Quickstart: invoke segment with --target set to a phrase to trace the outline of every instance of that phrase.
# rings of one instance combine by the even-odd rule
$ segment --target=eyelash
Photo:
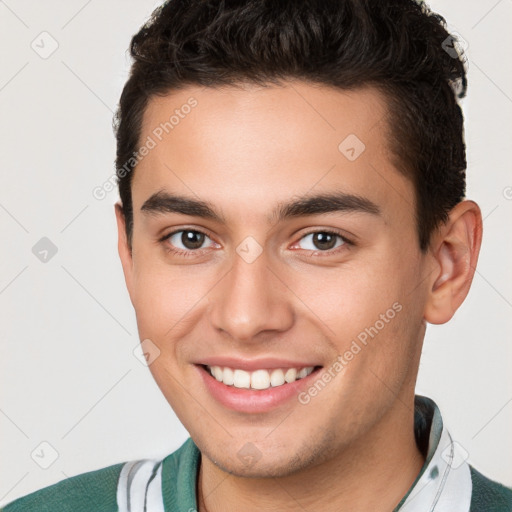
[[[320,233],[338,236],[342,240],[343,244],[334,249],[331,249],[323,251],[319,249],[317,250],[304,250],[310,253],[305,256],[308,257],[318,257],[331,256],[343,250],[348,246],[354,246],[354,243],[339,232],[334,230],[324,230],[320,229],[307,232],[302,235],[299,241],[312,234]],[[200,233],[211,239],[211,237],[204,231],[197,229],[182,228],[169,233],[158,240],[163,244],[166,251],[176,256],[183,257],[193,257],[201,254],[208,249],[183,250],[174,248],[167,243],[164,243],[167,241],[174,235],[181,232],[189,232]]]

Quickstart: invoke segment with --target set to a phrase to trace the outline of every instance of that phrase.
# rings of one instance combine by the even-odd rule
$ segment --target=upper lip
[[[300,368],[321,366],[310,361],[294,361],[287,359],[276,358],[270,357],[254,359],[244,359],[233,357],[210,357],[195,361],[197,365],[228,367],[234,369],[241,369],[247,371],[254,371],[260,369],[295,368],[301,369]]]

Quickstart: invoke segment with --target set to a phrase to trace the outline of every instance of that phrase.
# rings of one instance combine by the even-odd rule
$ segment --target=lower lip
[[[293,398],[296,398],[303,389],[308,387],[312,379],[316,377],[321,368],[316,368],[310,375],[291,383],[286,383],[280,386],[270,388],[263,390],[256,390],[229,386],[216,380],[204,366],[196,365],[197,368],[209,393],[220,403],[227,408],[237,411],[247,413],[260,413],[269,411],[282,405]]]

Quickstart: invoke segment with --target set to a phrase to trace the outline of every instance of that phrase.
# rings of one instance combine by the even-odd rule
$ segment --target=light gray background
[[[130,65],[126,53],[130,38],[159,2],[144,0],[9,1],[0,3],[0,138],[1,150],[0,215],[1,237],[0,295],[1,379],[0,412],[1,445],[0,504],[69,476],[130,459],[162,456],[176,449],[188,437],[146,369],[132,353],[138,339],[134,313],[126,291],[117,252],[113,206],[118,192],[111,192],[102,202],[93,198],[92,189],[113,175],[115,146],[110,122]],[[512,376],[510,371],[512,319],[512,229],[512,176],[510,170],[512,130],[512,73],[510,64],[512,0],[430,2],[466,42],[469,61],[469,95],[463,102],[468,150],[468,196],[480,204],[484,217],[484,242],[471,294],[449,325],[428,327],[417,391],[436,400],[455,439],[469,452],[469,461],[485,474],[512,486]],[[57,254],[44,264],[32,252],[33,245],[46,236],[59,248]],[[51,50],[52,40],[41,32],[47,31],[60,46],[45,60],[30,45],[42,52]],[[47,470],[39,466],[51,463],[54,448],[59,456]]]

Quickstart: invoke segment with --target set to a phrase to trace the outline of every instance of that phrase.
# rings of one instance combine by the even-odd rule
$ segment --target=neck
[[[320,509],[326,512],[342,511],[361,512],[369,510],[392,511],[410,488],[424,464],[424,458],[417,447],[413,428],[414,422],[413,407],[408,407],[398,399],[389,413],[370,430],[349,446],[341,449],[329,459],[315,466],[288,476],[276,478],[247,478],[234,476],[222,470],[202,455],[198,483],[198,500],[199,512],[272,511],[294,511],[301,508],[308,510]]]

